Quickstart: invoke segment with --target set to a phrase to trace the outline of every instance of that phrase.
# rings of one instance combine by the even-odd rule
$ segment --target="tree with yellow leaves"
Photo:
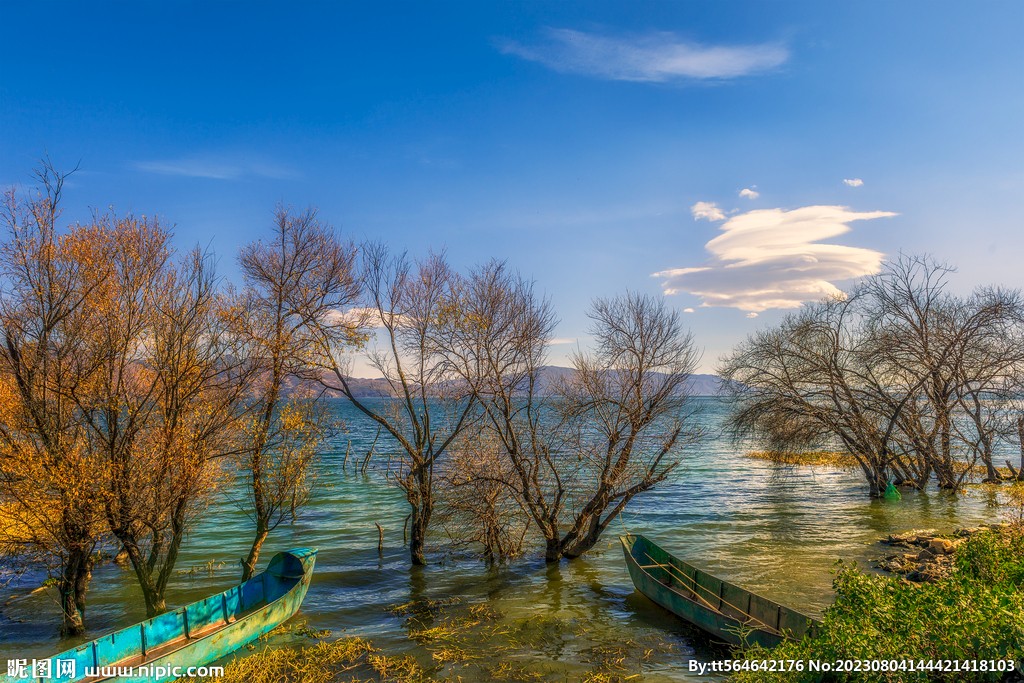
[[[80,270],[87,271],[91,264],[104,264],[108,275],[96,286],[84,308],[88,319],[78,334],[82,338],[80,360],[90,379],[85,387],[64,389],[84,425],[83,447],[102,468],[104,519],[132,562],[150,616],[166,611],[165,592],[182,540],[217,484],[212,458],[232,451],[245,392],[245,382],[237,382],[221,312],[222,298],[217,292],[211,259],[195,251],[174,263],[170,230],[158,220],[129,215],[121,218],[106,215],[72,229],[65,241]]]
[[[85,600],[95,552],[104,537],[103,512],[103,463],[86,446],[85,427],[72,395],[88,392],[92,379],[88,365],[82,361],[85,341],[80,332],[87,326],[88,304],[109,273],[104,263],[84,264],[76,258],[67,238],[58,233],[59,202],[65,174],[58,173],[46,159],[35,172],[40,188],[35,197],[21,198],[15,186],[4,190],[1,219],[6,233],[0,246],[0,324],[4,338],[0,355],[0,555],[20,558],[56,574],[64,635],[83,633]]]
[[[13,188],[5,194],[4,219],[8,233],[0,251],[3,280],[2,316],[4,347],[0,363],[0,450],[0,550],[32,555],[59,569],[58,584],[66,633],[81,633],[85,593],[97,544],[112,535],[131,559],[150,616],[166,610],[164,594],[187,529],[195,520],[219,481],[214,457],[233,453],[243,429],[241,417],[249,390],[248,374],[235,362],[224,297],[218,292],[211,259],[194,250],[176,262],[167,225],[145,217],[104,215],[57,233],[57,206],[63,177],[45,163],[38,176],[46,193],[23,202]]]

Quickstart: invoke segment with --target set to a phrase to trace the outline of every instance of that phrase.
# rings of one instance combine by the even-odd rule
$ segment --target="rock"
[[[928,550],[934,554],[948,554],[953,552],[954,546],[952,542],[948,540],[935,538],[937,539],[932,539],[928,545]]]
[[[919,561],[927,561],[933,559],[936,555],[929,550],[924,548],[915,558]]]

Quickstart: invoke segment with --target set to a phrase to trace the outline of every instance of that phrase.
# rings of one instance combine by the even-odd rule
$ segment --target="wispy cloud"
[[[849,222],[898,215],[890,212],[854,212],[843,206],[810,206],[787,211],[780,209],[756,210],[734,216],[721,226],[722,233],[707,243],[706,249],[713,256],[699,267],[665,270],[652,275],[668,279],[662,284],[666,295],[685,291],[703,298],[702,306],[726,306],[754,313],[773,308],[795,308],[806,302],[841,293],[832,281],[854,278],[878,272],[884,254],[871,250],[816,242],[849,232]]]
[[[530,46],[511,40],[496,40],[497,47],[504,53],[541,63],[561,73],[578,73],[603,79],[648,82],[663,82],[681,79],[728,79],[777,67],[788,59],[789,53],[782,45],[772,43],[740,46],[711,46],[688,42],[669,32],[657,32],[639,36],[613,37],[567,29],[548,28],[545,33],[545,41]]]
[[[271,164],[256,162],[228,163],[211,159],[193,158],[191,159],[138,161],[133,165],[140,170],[165,175],[172,175],[188,177],[231,180],[254,176],[278,179],[285,179],[297,177],[295,172]]]
[[[705,218],[712,222],[716,221],[725,220],[726,217],[720,208],[718,208],[714,202],[698,202],[690,208],[695,220]]]
[[[568,344],[574,344],[578,341],[577,338],[554,338],[549,341],[549,344],[553,345]]]
[[[863,185],[863,180],[859,179],[844,179],[843,182],[849,186],[854,187],[859,187]]]
[[[682,311],[685,313],[694,313],[694,309],[690,308],[687,308]]]
[[[759,193],[751,189],[744,189],[739,192],[739,197],[747,197],[752,200],[759,197]]]

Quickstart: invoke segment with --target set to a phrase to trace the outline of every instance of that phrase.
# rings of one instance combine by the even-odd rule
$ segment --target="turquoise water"
[[[280,527],[266,540],[260,566],[278,550],[305,545],[319,548],[315,576],[297,620],[339,636],[364,636],[391,654],[411,654],[424,664],[435,664],[436,643],[410,638],[406,616],[388,613],[388,606],[455,597],[460,600],[435,616],[433,624],[467,615],[470,608],[486,603],[504,615],[497,623],[518,634],[514,650],[498,651],[505,637],[485,638],[485,626],[470,631],[465,641],[478,658],[439,669],[438,678],[459,675],[465,680],[494,680],[502,663],[555,680],[575,679],[594,670],[603,648],[625,645],[624,676],[640,673],[645,680],[699,680],[686,670],[691,656],[705,660],[725,657],[699,634],[633,591],[616,536],[624,530],[645,534],[680,557],[716,575],[810,614],[817,614],[831,601],[831,569],[837,557],[865,564],[882,552],[876,541],[888,533],[925,528],[945,529],[999,519],[992,495],[955,495],[934,490],[905,493],[899,504],[869,499],[857,472],[824,468],[781,468],[742,456],[747,451],[716,435],[724,408],[713,399],[705,399],[701,418],[711,434],[705,443],[686,452],[685,465],[672,482],[638,499],[597,548],[583,558],[548,567],[536,552],[504,565],[490,566],[476,559],[445,554],[436,544],[429,567],[411,569],[401,533],[408,508],[401,494],[374,472],[342,471],[341,464],[349,440],[353,458],[366,452],[377,430],[343,401],[336,402],[350,429],[322,458],[320,489],[295,524]],[[215,501],[185,542],[166,601],[174,607],[228,588],[239,580],[238,561],[251,544],[251,523],[226,494]],[[58,609],[45,591],[23,597],[40,583],[37,575],[34,585],[23,582],[0,591],[0,659],[45,657],[76,643],[57,641]],[[86,614],[89,640],[146,618],[133,572],[108,562],[94,570]],[[654,653],[643,659],[629,643],[653,643]],[[384,548],[379,554],[376,522],[384,528]],[[271,647],[295,641],[293,636],[271,638]]]

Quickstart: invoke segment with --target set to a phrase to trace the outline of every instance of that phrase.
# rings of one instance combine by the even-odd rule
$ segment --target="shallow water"
[[[867,565],[882,552],[876,541],[887,533],[926,528],[945,530],[999,519],[992,495],[953,495],[935,490],[905,493],[899,503],[868,499],[858,472],[823,468],[777,468],[766,462],[742,457],[745,450],[713,436],[687,453],[686,466],[672,482],[635,501],[596,549],[580,559],[549,567],[535,554],[508,564],[490,567],[476,559],[435,554],[426,568],[410,568],[401,535],[407,507],[400,493],[384,484],[379,474],[340,469],[349,439],[352,455],[365,453],[377,430],[343,401],[337,402],[350,431],[323,456],[321,486],[314,502],[293,525],[279,527],[265,543],[261,566],[278,550],[301,546],[319,547],[314,579],[297,618],[337,636],[362,635],[390,653],[414,655],[424,666],[433,663],[438,642],[410,639],[406,616],[388,613],[388,606],[455,597],[460,599],[423,623],[432,626],[468,615],[468,609],[485,603],[504,615],[498,622],[465,629],[461,645],[478,658],[439,669],[437,677],[460,676],[466,681],[502,678],[502,663],[558,681],[594,670],[611,645],[619,646],[625,675],[642,673],[645,680],[701,680],[687,671],[687,660],[725,657],[699,634],[633,590],[616,536],[624,530],[644,534],[678,556],[712,573],[814,616],[831,601],[831,569],[837,557]],[[166,600],[176,607],[237,584],[238,562],[251,541],[251,523],[230,499],[217,500],[184,544]],[[24,597],[42,578],[35,576],[0,591],[0,659],[44,657],[78,643],[57,639],[58,609],[45,591]],[[89,640],[146,618],[133,572],[108,562],[94,570],[86,614]],[[723,406],[705,398],[701,419],[714,436],[723,416]],[[376,521],[384,528],[384,550],[378,554]],[[271,646],[295,641],[292,636],[272,637]],[[655,652],[641,662],[642,653],[653,646]]]

